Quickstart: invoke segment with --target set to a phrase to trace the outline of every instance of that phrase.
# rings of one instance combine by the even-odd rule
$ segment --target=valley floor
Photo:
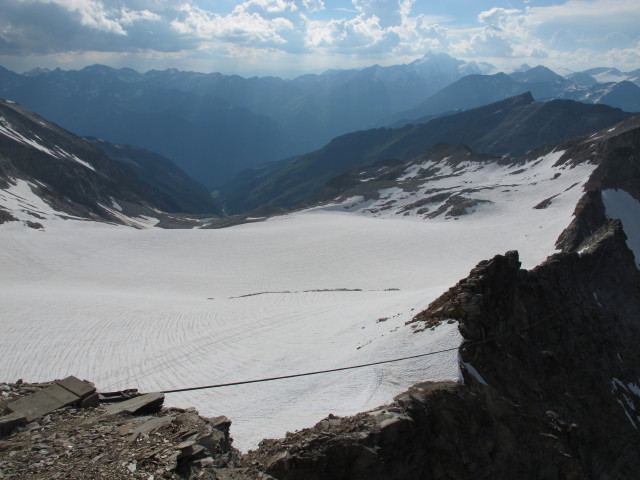
[[[472,214],[455,218],[372,218],[327,207],[219,230],[136,229],[81,221],[50,218],[41,232],[14,221],[0,226],[0,324],[0,380],[33,382],[74,375],[94,381],[101,392],[130,388],[152,391],[239,381],[347,366],[425,353],[457,346],[462,341],[455,322],[417,333],[405,323],[482,260],[517,248],[524,268],[534,267],[554,251],[556,238],[568,224],[587,175],[577,169],[555,180],[551,169],[544,176],[558,195],[546,209],[532,208],[551,195],[548,189],[538,187],[504,195],[504,201],[482,205]],[[455,351],[358,370],[232,387],[168,395],[167,405],[194,406],[205,416],[225,415],[233,420],[231,432],[238,449],[254,448],[263,437],[281,437],[288,431],[311,425],[328,414],[349,415],[381,405],[420,380],[459,380],[458,356]],[[503,174],[512,184],[514,175]]]

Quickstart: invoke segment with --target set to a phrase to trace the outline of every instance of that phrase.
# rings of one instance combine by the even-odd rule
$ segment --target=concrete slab
[[[106,409],[107,415],[113,415],[125,412],[132,414],[134,414],[145,409],[151,409],[159,407],[164,403],[164,393],[149,393],[128,400],[110,405]]]
[[[87,382],[81,380],[74,376],[70,376],[62,380],[58,380],[54,383],[61,386],[70,392],[80,397],[84,397],[90,395],[96,391],[96,387]]]
[[[55,384],[51,386],[25,397],[19,399],[7,405],[7,408],[12,412],[21,414],[25,416],[28,422],[30,422],[57,409],[70,405],[78,401],[81,398],[60,386]]]
[[[56,384],[55,384],[41,391],[61,402],[61,406],[65,406],[70,405],[78,401],[80,398],[79,396]]]

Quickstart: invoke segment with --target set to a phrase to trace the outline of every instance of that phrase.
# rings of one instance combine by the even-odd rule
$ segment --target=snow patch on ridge
[[[25,222],[29,221],[38,222],[56,219],[63,215],[68,218],[69,216],[53,209],[39,196],[33,190],[37,186],[22,179],[11,180],[14,184],[5,189],[0,189],[0,205],[20,221]]]
[[[489,216],[510,213],[528,216],[532,207],[552,218],[555,212],[567,212],[567,204],[575,205],[581,194],[581,190],[570,187],[583,184],[596,166],[589,164],[581,164],[573,166],[567,164],[555,165],[565,151],[556,151],[522,164],[500,164],[496,162],[463,161],[453,166],[445,163],[446,158],[438,162],[431,160],[409,166],[397,180],[397,186],[378,190],[376,194],[353,196],[336,203],[314,208],[328,210],[353,212],[378,218],[409,217],[439,221],[470,214]],[[420,171],[430,171],[428,176],[420,178]],[[570,221],[571,212],[566,219]]]
[[[480,383],[484,385],[488,385],[488,384],[480,374],[475,367],[474,367],[469,363],[461,361],[461,362],[465,367],[470,375]]]
[[[46,226],[53,226],[62,220],[86,221],[86,219],[56,210],[49,205],[37,192],[38,187],[47,187],[39,181],[34,183],[21,179],[10,179],[8,188],[0,190],[0,207],[5,210],[22,223],[33,222]],[[128,216],[122,213],[122,207],[111,198],[112,207],[100,205],[104,210],[119,220],[125,225],[137,228],[151,228],[159,223],[159,218],[145,216],[135,217]],[[13,223],[9,222],[4,227]]]
[[[145,216],[135,217],[128,216],[122,213],[122,209],[112,198],[111,200],[112,204],[114,204],[112,208],[102,204],[98,204],[100,207],[114,217],[118,219],[125,225],[137,228],[152,228],[160,222],[159,218]]]
[[[93,171],[97,171],[95,169],[90,163],[83,160],[79,158],[74,154],[70,154],[68,158],[70,158],[83,166]]]
[[[636,401],[640,402],[640,387],[634,383],[625,383],[617,378],[613,378],[611,382],[611,390],[614,395],[618,395],[616,399],[623,409],[631,425],[637,430],[640,423],[640,410],[636,405]]]

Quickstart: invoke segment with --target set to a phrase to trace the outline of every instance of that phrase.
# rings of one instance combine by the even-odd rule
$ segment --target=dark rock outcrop
[[[569,253],[556,254],[531,272],[520,270],[517,255],[514,251],[480,264],[471,274],[430,306],[417,318],[442,317],[458,318],[465,341],[461,349],[461,360],[479,371],[483,379],[505,399],[520,406],[525,417],[535,419],[540,435],[553,435],[554,450],[565,458],[571,457],[580,467],[578,471],[585,478],[634,478],[639,467],[640,438],[638,434],[640,398],[613,388],[620,383],[627,390],[640,379],[640,355],[636,346],[640,335],[640,277],[619,220],[610,220],[592,237],[583,254]],[[521,438],[529,438],[535,431],[520,431]]]

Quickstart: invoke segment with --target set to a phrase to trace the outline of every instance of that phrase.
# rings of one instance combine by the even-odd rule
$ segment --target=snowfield
[[[481,182],[496,185],[509,181],[509,190],[493,188],[489,203],[458,219],[439,217],[428,220],[415,217],[374,218],[329,207],[220,230],[187,230],[137,229],[81,221],[46,218],[42,232],[13,221],[0,226],[0,326],[0,380],[44,381],[72,374],[95,382],[102,392],[128,388],[150,391],[232,382],[347,366],[424,353],[459,346],[461,339],[455,323],[417,333],[404,323],[461,278],[480,261],[516,248],[526,269],[535,266],[555,250],[555,240],[568,223],[592,165],[563,170],[557,179],[552,158],[539,162],[534,173],[518,184],[512,171],[484,168]],[[280,437],[289,431],[312,425],[328,414],[352,415],[387,402],[414,383],[426,380],[459,380],[458,355],[455,351],[374,367],[271,382],[167,395],[166,405],[195,406],[205,416],[227,415],[233,422],[231,433],[238,449],[254,448],[263,437]],[[27,197],[23,184],[6,197],[18,206],[17,193]],[[545,209],[532,207],[557,194]]]

